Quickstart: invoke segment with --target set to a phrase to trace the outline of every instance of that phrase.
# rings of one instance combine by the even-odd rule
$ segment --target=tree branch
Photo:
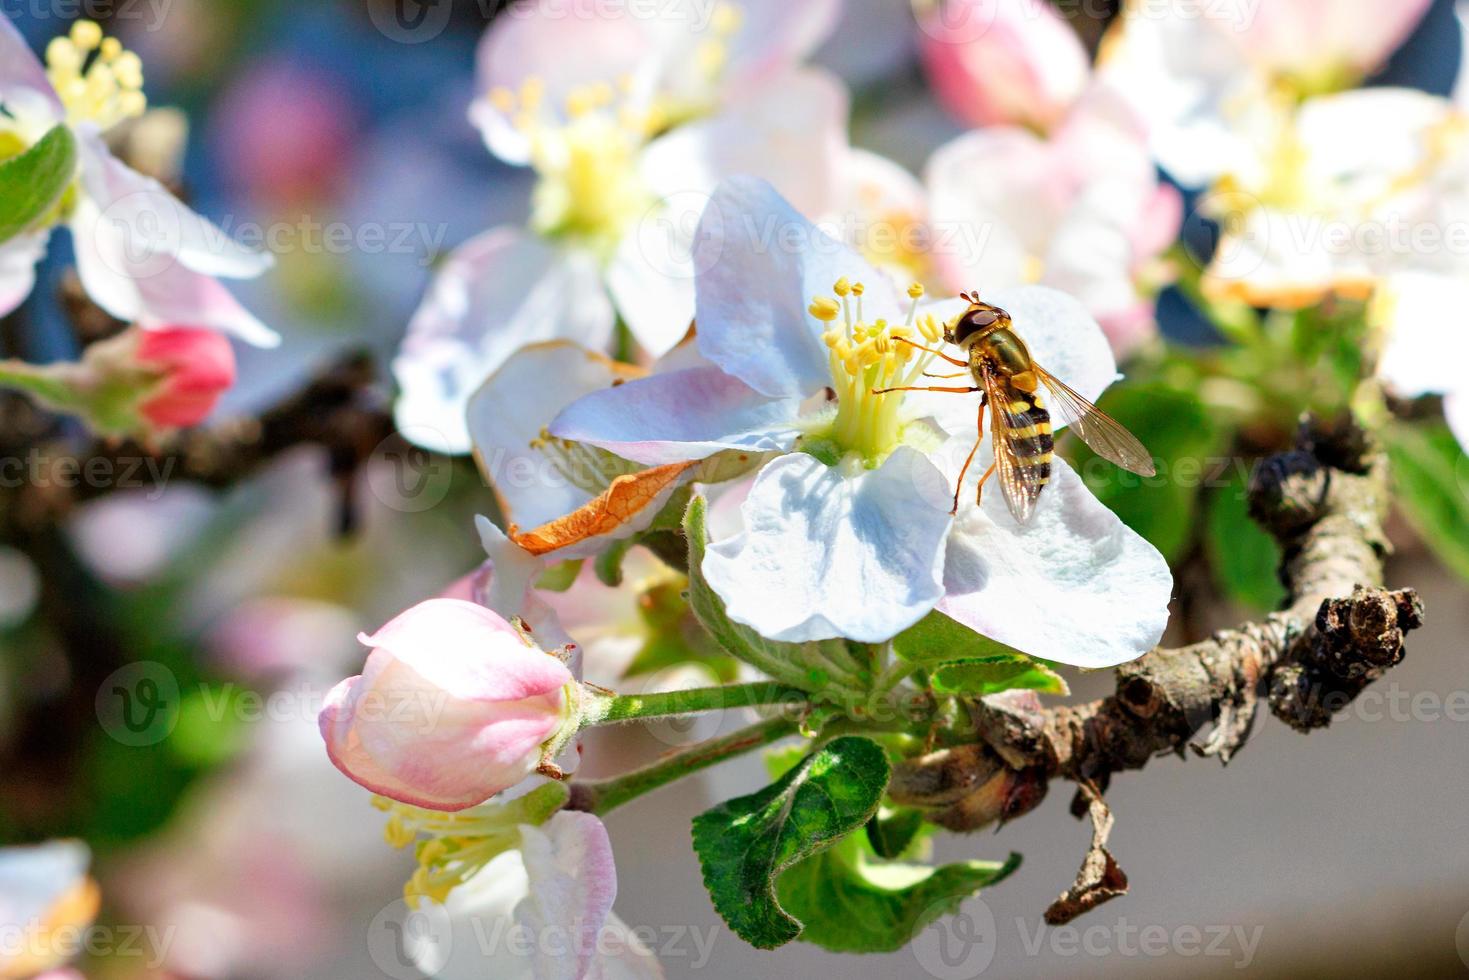
[[[1382,527],[1390,504],[1386,460],[1354,425],[1304,424],[1295,450],[1266,459],[1257,469],[1249,489],[1251,513],[1285,549],[1281,575],[1290,597],[1285,610],[1181,649],[1160,648],[1117,670],[1115,694],[1084,705],[1044,708],[1033,692],[1008,692],[972,704],[977,742],[936,752],[898,767],[891,793],[900,802],[926,807],[933,821],[954,830],[970,830],[1018,816],[1040,803],[1051,779],[1064,778],[1089,788],[1072,802],[1076,816],[1091,812],[1097,832],[1083,870],[1109,867],[1101,797],[1113,773],[1141,768],[1154,756],[1186,750],[1228,761],[1249,739],[1262,696],[1276,716],[1300,732],[1324,727],[1369,684],[1402,659],[1405,633],[1422,625],[1423,608],[1414,591],[1383,589],[1383,558],[1391,548]],[[1125,877],[1116,872],[1123,886],[1086,901],[1059,900],[1048,913],[1048,921],[1062,922],[1125,890]]]

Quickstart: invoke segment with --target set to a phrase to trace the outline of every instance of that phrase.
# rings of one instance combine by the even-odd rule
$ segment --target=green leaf
[[[933,670],[930,683],[935,693],[982,696],[1012,689],[1029,689],[1048,693],[1069,694],[1065,680],[1043,662],[980,634],[936,610],[893,640],[893,651],[901,660]]]
[[[851,835],[826,851],[806,859],[780,877],[778,892],[782,905],[805,924],[799,938],[834,952],[864,953],[897,951],[911,941],[916,933],[941,916],[956,912],[964,899],[1011,874],[1021,861],[1014,853],[1006,862],[969,861],[937,867],[920,864],[884,862],[875,854],[866,835]]]
[[[736,933],[756,948],[771,949],[789,942],[802,933],[802,922],[785,912],[776,897],[776,880],[787,869],[862,827],[876,810],[891,774],[885,751],[871,739],[849,736],[838,738],[805,758],[800,764],[763,791],[726,802],[696,817],[693,823],[694,848],[699,857],[705,885],[718,912]]]
[[[1279,544],[1248,515],[1247,479],[1237,471],[1226,486],[1216,491],[1209,503],[1207,518],[1207,553],[1217,582],[1232,600],[1258,611],[1278,609],[1287,593],[1278,578],[1282,555]]]
[[[1016,689],[1033,690],[1044,693],[1064,695],[1070,692],[1064,679],[1050,668],[1023,655],[1012,655],[951,662],[940,666],[933,672],[930,683],[936,693],[979,697]]]
[[[1067,456],[1094,493],[1131,528],[1151,542],[1172,563],[1192,542],[1200,491],[1207,471],[1223,451],[1223,437],[1210,412],[1196,394],[1158,383],[1114,385],[1104,396],[1099,405],[1139,438],[1157,461],[1158,475],[1151,478],[1137,476],[1111,465],[1073,438]]]
[[[63,126],[56,126],[27,151],[0,164],[0,244],[32,229],[50,214],[70,186],[76,171],[76,144],[70,130]]]
[[[931,667],[955,661],[974,660],[1005,656],[1025,656],[1013,648],[984,636],[938,611],[934,611],[892,640],[893,653],[906,662],[924,667]]]
[[[868,843],[877,856],[890,860],[899,858],[921,839],[920,833],[933,825],[925,824],[923,812],[915,808],[882,806],[866,826]]]
[[[750,628],[729,619],[722,601],[702,575],[702,565],[707,545],[706,500],[696,496],[689,505],[684,522],[684,531],[688,544],[689,603],[699,621],[716,642],[732,656],[761,670],[774,679],[810,690],[820,689],[829,679],[800,666],[818,659],[808,652],[809,644],[788,644],[766,639]]]
[[[583,564],[583,560],[571,560],[561,562],[546,569],[535,582],[535,589],[560,593],[568,591],[575,582],[581,570]]]
[[[1461,577],[1469,581],[1469,461],[1452,433],[1442,425],[1423,427],[1400,425],[1390,429],[1386,442],[1401,509],[1425,543],[1445,565]]]

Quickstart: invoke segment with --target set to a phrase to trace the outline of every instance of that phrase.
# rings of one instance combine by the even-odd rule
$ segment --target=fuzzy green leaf
[[[1424,428],[1402,425],[1394,427],[1385,439],[1402,511],[1428,546],[1445,565],[1465,580],[1469,580],[1469,460],[1453,435],[1445,426],[1435,426]]]
[[[1017,689],[1033,690],[1044,693],[1064,695],[1070,693],[1065,680],[1050,668],[1023,655],[1012,655],[950,662],[937,668],[931,678],[931,686],[936,693],[980,697]]]
[[[55,208],[75,176],[77,159],[75,139],[65,126],[56,126],[25,152],[0,164],[0,244],[33,229]]]
[[[799,937],[803,923],[783,909],[776,896],[776,882],[783,872],[864,826],[876,810],[891,773],[884,749],[869,739],[847,735],[814,752],[770,786],[760,792],[726,802],[694,818],[693,841],[703,872],[704,881],[717,911],[737,934],[757,948],[772,949]]]
[[[1009,875],[1020,863],[1019,855],[1012,854],[1006,862],[968,861],[936,867],[921,864],[888,862],[878,859],[865,835],[851,835],[827,850],[801,862],[781,876],[778,891],[782,905],[805,924],[800,939],[834,952],[860,953],[897,951],[907,945],[919,931],[940,917],[957,911],[963,900]]]
[[[1258,611],[1278,609],[1287,594],[1279,579],[1279,570],[1282,556],[1279,544],[1248,515],[1247,479],[1236,472],[1227,485],[1214,493],[1209,505],[1207,519],[1207,552],[1216,580],[1232,600]]]
[[[1012,648],[982,635],[942,613],[936,611],[930,613],[916,624],[893,639],[893,653],[906,662],[924,667],[932,667],[945,663],[964,660],[976,660],[1004,656],[1025,656]]]

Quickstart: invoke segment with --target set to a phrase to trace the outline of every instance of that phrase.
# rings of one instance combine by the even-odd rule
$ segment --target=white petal
[[[809,55],[832,33],[841,12],[841,0],[803,0],[799,3],[791,3],[786,0],[744,0],[739,5],[741,20],[739,30],[734,36],[726,87],[735,90],[763,81],[785,67],[799,63]]]
[[[560,338],[572,339],[597,349],[609,343],[614,319],[610,303],[601,287],[597,263],[589,254],[562,250],[516,228],[502,227],[482,234],[455,249],[436,276],[412,321],[392,369],[402,391],[396,411],[400,428],[413,442],[442,452],[463,453],[472,448],[464,414],[470,396],[511,354],[528,343]]]
[[[585,980],[663,980],[665,974],[656,956],[614,912],[609,914],[599,939],[602,955],[595,957]]]
[[[114,317],[151,329],[178,326],[205,328],[229,334],[258,347],[275,347],[281,337],[246,310],[215,277],[189,269],[179,258],[165,252],[138,252],[135,238],[111,214],[100,211],[92,198],[83,196],[78,202],[70,223],[79,277],[90,298]]]
[[[562,810],[541,827],[521,826],[523,858],[529,885],[528,894],[518,902],[514,914],[517,923],[530,929],[532,935],[560,935],[571,944],[564,953],[549,948],[539,951],[536,976],[552,980],[580,980],[595,954],[599,935],[613,904],[617,889],[611,844],[602,822],[590,814]]]
[[[34,286],[36,265],[45,255],[49,239],[49,232],[19,236],[0,245],[0,318],[12,312],[28,298]]]
[[[1034,279],[1030,267],[1041,255],[1064,211],[1067,192],[1058,176],[1058,158],[1046,144],[1027,131],[1010,128],[974,131],[941,146],[930,158],[924,174],[930,197],[930,216],[934,237],[934,257],[947,285],[954,289],[986,288],[995,285],[1017,285]]]
[[[717,115],[678,127],[648,146],[639,165],[644,178],[661,198],[692,191],[709,194],[722,178],[740,175],[761,178],[771,182],[792,207],[805,215],[817,215],[827,208],[832,198],[838,163],[846,148],[847,94],[838,79],[817,69],[797,69],[784,74],[728,103]]]
[[[643,179],[660,199],[629,232],[607,274],[618,306],[643,347],[659,356],[683,338],[694,312],[694,273],[700,267],[693,253],[700,216],[720,178],[740,174],[769,180],[801,213],[818,214],[831,199],[838,159],[844,148],[847,99],[838,81],[815,69],[789,72],[736,101],[712,117],[677,127],[647,147],[639,163]]]
[[[25,929],[28,923],[44,922],[57,901],[84,881],[90,861],[90,850],[79,841],[54,841],[43,845],[0,848],[0,925],[8,929]]]
[[[1296,120],[1296,136],[1309,151],[1307,180],[1315,187],[1331,187],[1338,194],[1349,194],[1353,200],[1369,199],[1393,189],[1393,183],[1416,168],[1431,165],[1433,154],[1442,152],[1434,133],[1454,123],[1453,105],[1445,98],[1408,88],[1375,87],[1310,99],[1303,103]],[[1372,142],[1359,139],[1362,131],[1375,133]]]
[[[1469,364],[1469,334],[1453,318],[1451,311],[1469,309],[1469,283],[1457,276],[1442,276],[1423,273],[1409,273],[1391,277],[1374,302],[1373,316],[1388,334],[1378,369],[1379,376],[1399,394],[1410,397],[1458,390],[1463,384],[1465,364]]]
[[[565,409],[549,427],[554,436],[605,448],[624,458],[649,465],[656,465],[704,458],[726,449],[743,449],[753,453],[786,450],[798,435],[794,426],[800,407],[798,399],[768,398],[715,367],[703,367],[658,374],[586,395]]]
[[[982,507],[963,509],[950,537],[944,576],[946,595],[937,608],[966,626],[1028,654],[1085,668],[1109,667],[1136,658],[1157,644],[1167,623],[1172,576],[1161,554],[1127,526],[1088,491],[1077,475],[1058,457],[1031,523],[1020,528],[1009,514],[998,487],[985,494]]]
[[[625,78],[634,80],[634,97],[639,101],[646,98],[653,79],[655,37],[650,24],[613,5],[587,5],[574,0],[549,0],[508,9],[487,29],[477,54],[478,71],[476,92],[483,96],[500,89],[517,94],[528,81],[541,87],[540,105],[554,120],[564,114],[566,97],[574,90],[593,83],[617,84]],[[499,110],[488,97],[476,100],[469,115],[493,153],[509,163],[529,163],[532,137],[513,123],[518,107],[507,114]]]
[[[943,540],[950,524],[948,491],[942,474],[918,451],[900,446],[878,470],[827,465],[804,453],[793,453],[770,462],[759,474],[742,508],[743,530],[736,536],[710,546],[702,568],[712,587],[725,600],[730,617],[773,639],[794,642],[843,636],[861,642],[884,642],[924,616],[942,594]]]
[[[1420,21],[1432,0],[1402,0],[1385,4],[1375,0],[1293,0],[1289,3],[1262,3],[1222,6],[1219,30],[1230,34],[1254,59],[1280,72],[1329,72],[1333,69],[1350,69],[1364,75],[1380,67]]]
[[[867,283],[865,302],[868,318],[898,315],[897,297],[886,276],[796,212],[766,181],[740,177],[725,180],[716,188],[698,228],[695,249],[698,345],[705,357],[761,393],[774,397],[806,396],[829,384],[827,352],[820,340],[819,323],[806,312],[814,295],[830,295],[834,282],[843,277]]]
[[[698,215],[681,209],[675,200],[646,212],[622,242],[605,270],[605,280],[615,306],[639,345],[654,358],[663,356],[687,336],[695,311],[694,267],[690,253]]]
[[[1100,51],[1098,75],[1126,96],[1147,123],[1156,156],[1165,169],[1186,186],[1202,186],[1224,172],[1237,171],[1243,157],[1253,157],[1256,151],[1237,137],[1232,120],[1233,106],[1269,103],[1265,80],[1251,69],[1240,46],[1185,0],[1132,0],[1124,17],[1115,23]]]
[[[595,495],[570,481],[551,456],[530,446],[562,409],[586,394],[612,388],[614,382],[627,380],[632,374],[606,357],[566,341],[552,341],[529,345],[512,355],[469,400],[467,418],[476,459],[499,499],[505,519],[528,529],[558,518],[587,503]]]
[[[42,65],[10,18],[0,18],[0,103],[8,103],[17,98],[41,96],[53,118],[61,118],[63,110]]]
[[[112,155],[98,134],[85,129],[78,131],[83,187],[107,222],[124,234],[130,263],[137,266],[147,265],[150,258],[171,258],[195,273],[231,278],[255,278],[275,265],[271,254],[240,245],[213,224],[183,204],[154,179],[134,171]]]
[[[1224,232],[1205,275],[1204,287],[1208,295],[1266,306],[1297,308],[1313,304],[1331,290],[1369,292],[1376,278],[1365,256],[1351,251],[1334,251],[1329,247],[1335,239],[1326,232],[1334,225],[1327,216],[1289,213],[1266,207],[1254,207],[1242,216],[1230,216],[1223,221]]]
[[[1447,422],[1466,453],[1469,453],[1469,395],[1461,391],[1450,394],[1444,399],[1444,410]],[[1469,492],[1469,487],[1464,488]]]
[[[823,227],[835,228],[835,233],[902,284],[913,278],[914,258],[922,259],[922,250],[927,247],[928,217],[927,191],[906,168],[878,154],[858,148],[848,148],[841,158],[834,199],[819,221]]]

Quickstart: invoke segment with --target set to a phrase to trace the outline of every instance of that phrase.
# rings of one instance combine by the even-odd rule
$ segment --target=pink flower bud
[[[407,610],[362,642],[372,648],[362,674],[334,687],[318,720],[332,762],[354,781],[380,795],[429,809],[455,811],[477,804],[521,781],[538,767],[545,744],[572,723],[574,678],[560,660],[535,646],[495,612],[461,599],[434,598]]]
[[[211,330],[183,327],[140,330],[135,356],[137,362],[147,368],[160,371],[162,375],[155,390],[138,405],[141,418],[159,428],[182,428],[199,424],[209,415],[223,393],[234,384],[236,373],[235,357],[229,339]]]
[[[1077,34],[1046,0],[946,0],[920,16],[921,51],[928,78],[940,102],[958,119],[974,126],[1016,124],[1047,132],[1060,121],[1083,90],[1090,75],[1089,58]]]

